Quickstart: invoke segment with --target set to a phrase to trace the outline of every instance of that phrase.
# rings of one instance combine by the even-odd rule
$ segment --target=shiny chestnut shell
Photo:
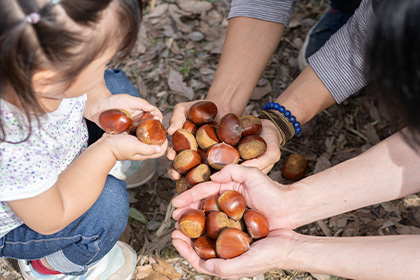
[[[178,153],[184,150],[191,149],[197,152],[198,146],[196,139],[193,134],[189,131],[184,129],[179,129],[174,132],[174,133],[172,137],[173,147],[177,154]]]
[[[182,215],[179,221],[179,228],[182,233],[191,238],[197,238],[203,234],[204,234],[205,230],[205,215],[203,211],[198,209],[189,209]]]
[[[241,158],[245,160],[247,160],[255,158],[260,156],[264,154],[267,148],[267,145],[265,141],[262,137],[255,135],[249,135],[242,139],[239,143],[237,148]]]
[[[209,237],[205,236],[201,236],[194,241],[194,249],[197,254],[201,258],[205,260],[212,258],[216,258],[217,257],[216,250],[216,241]]]
[[[207,152],[207,160],[210,166],[214,168],[215,169],[220,170],[226,165],[233,163],[238,163],[240,159],[240,155],[237,149],[234,147],[228,144],[224,143],[219,143],[210,147]]]
[[[232,113],[229,113],[222,117],[222,118],[219,122],[217,128],[217,135],[220,140],[221,141],[233,146],[234,146],[239,143],[242,133],[242,128],[240,124],[238,116]]]
[[[211,171],[208,165],[204,164],[199,164],[199,165],[190,170],[185,177],[188,185],[190,187],[202,182],[209,181],[210,179]]]
[[[238,192],[233,190],[229,190],[221,194],[218,199],[218,205],[219,209],[225,213],[231,218],[237,220],[237,221],[241,219],[246,209],[246,201],[242,194]]]
[[[201,163],[201,159],[199,154],[195,151],[190,149],[189,150],[185,150],[176,155],[174,159],[172,164],[175,171],[181,174],[185,174],[190,170]]]
[[[194,123],[198,125],[199,125],[212,122],[215,118],[217,114],[217,106],[212,101],[208,101],[204,100],[195,103],[191,106],[188,112],[188,119]]]
[[[227,228],[222,231],[219,235],[216,241],[216,250],[218,257],[226,259],[233,258],[240,255],[249,250],[252,240],[249,235],[242,231],[236,228]]]
[[[160,121],[156,119],[145,119],[141,121],[140,121],[137,127],[136,132],[137,138],[142,142],[146,144],[153,145],[162,145],[166,140],[166,131],[164,127]]]
[[[308,166],[308,164],[306,158],[300,154],[294,153],[289,156],[284,163],[282,167],[282,173],[284,177],[290,180],[298,180],[302,178],[306,173]]]
[[[243,216],[243,220],[247,229],[248,234],[252,237],[250,238],[257,239],[262,238],[267,236],[269,232],[269,222],[266,216],[261,212],[255,209],[249,209],[251,210],[246,210]]]
[[[242,133],[241,137],[243,138],[249,135],[258,135],[260,134],[262,129],[262,125],[261,120],[257,117],[253,115],[244,115],[239,118],[240,124],[242,128]]]
[[[110,109],[102,112],[99,116],[99,123],[102,129],[108,133],[113,134],[118,134],[124,132],[129,129],[132,123],[132,119],[130,113],[125,110],[121,109]]]
[[[208,236],[216,240],[218,236],[219,236],[220,232],[226,228],[230,227],[230,224],[228,216],[224,213],[220,211],[212,211],[207,215],[206,220],[206,232]]]
[[[220,195],[219,194],[215,194],[207,197],[202,200],[201,203],[200,209],[204,211],[206,215],[213,211],[219,211],[220,209],[218,208],[217,201]]]

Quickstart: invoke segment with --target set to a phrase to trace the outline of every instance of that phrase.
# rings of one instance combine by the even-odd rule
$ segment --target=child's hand
[[[147,111],[153,114],[154,118],[162,121],[163,117],[159,109],[149,103],[145,100],[141,98],[132,96],[127,94],[115,94],[113,95],[109,95],[102,99],[95,106],[91,106],[85,114],[87,118],[95,122],[99,125],[98,120],[99,114],[104,111],[110,109],[123,109],[129,112],[133,117]]]
[[[160,146],[154,145],[150,145],[143,143],[133,136],[125,133],[121,134],[112,135],[105,132],[100,141],[104,141],[109,147],[115,156],[117,160],[134,160],[138,161],[153,158],[158,158],[164,155],[168,146],[168,139]]]

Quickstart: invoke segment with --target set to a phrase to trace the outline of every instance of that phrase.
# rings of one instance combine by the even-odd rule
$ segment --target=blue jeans
[[[85,273],[88,267],[101,259],[108,253],[118,240],[127,225],[129,209],[128,195],[125,182],[108,175],[103,190],[98,199],[91,208],[80,217],[58,233],[47,235],[40,234],[23,225],[11,231],[0,239],[0,257],[31,260],[47,257],[48,262],[57,270],[66,274],[77,275]],[[128,93],[135,96],[139,96],[137,91],[120,69],[106,71],[105,78],[108,89],[114,94],[123,93]],[[91,125],[90,129],[100,129]],[[95,136],[102,135],[97,130]],[[90,139],[94,141],[98,139]]]

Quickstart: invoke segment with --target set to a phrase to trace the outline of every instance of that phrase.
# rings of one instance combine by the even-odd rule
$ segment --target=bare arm
[[[216,102],[224,112],[233,112],[241,115],[247,104],[252,93],[268,62],[279,43],[285,29],[284,25],[252,18],[244,17],[237,17],[229,19],[224,47],[213,82],[206,98]]]

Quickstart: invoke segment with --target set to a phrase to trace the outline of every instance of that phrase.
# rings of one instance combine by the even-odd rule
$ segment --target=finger
[[[193,203],[213,194],[219,193],[220,189],[220,184],[209,181],[208,181],[196,185],[192,188],[182,193],[178,196],[173,199],[172,201],[172,205],[177,208],[186,207]]]
[[[170,178],[171,179],[175,181],[179,180],[181,178],[181,174],[175,171],[172,167],[173,166],[169,167],[168,171],[167,173]]]
[[[172,135],[176,130],[182,128],[183,125],[186,120],[187,112],[190,106],[191,106],[191,102],[187,103],[181,103],[177,104],[174,108],[173,114],[170,120],[170,125],[167,130],[168,134]]]
[[[172,148],[171,147],[167,149],[167,157],[169,160],[173,160],[176,156],[177,155],[176,151]]]
[[[182,256],[199,272],[201,273],[210,274],[207,270],[204,269],[204,265],[205,261],[198,256],[193,248],[191,241],[187,241],[184,237],[180,236],[180,234],[184,235],[178,231],[174,231],[172,235],[173,240],[172,243],[173,245],[177,250],[180,254]]]
[[[174,220],[179,220],[184,213],[191,209],[199,209],[201,205],[201,201],[197,201],[188,206],[190,207],[177,208],[173,211],[172,216]]]
[[[165,153],[168,145],[168,141],[166,139],[165,141],[161,146],[155,145],[151,145],[143,143],[139,141],[138,142],[135,151],[135,158],[138,157],[142,157],[147,156],[151,158],[157,158],[163,156]]]

